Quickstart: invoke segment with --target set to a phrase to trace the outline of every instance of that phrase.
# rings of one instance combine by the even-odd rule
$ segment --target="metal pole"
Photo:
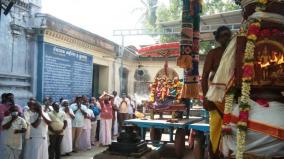
[[[122,36],[122,42],[120,50],[120,61],[121,59],[120,63],[121,61],[120,72],[120,93],[122,96],[123,91],[122,93],[123,85],[123,62],[124,48],[124,36]]]

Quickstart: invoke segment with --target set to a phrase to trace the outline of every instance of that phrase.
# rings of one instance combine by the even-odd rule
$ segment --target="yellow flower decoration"
[[[248,34],[247,39],[255,41],[257,40],[257,36],[253,34],[250,35],[249,36]]]

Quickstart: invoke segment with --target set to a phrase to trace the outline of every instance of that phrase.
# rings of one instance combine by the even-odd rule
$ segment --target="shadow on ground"
[[[168,144],[156,150],[153,150],[149,152],[138,158],[143,159],[177,159],[179,158],[175,155],[175,151],[174,146],[173,144]],[[113,155],[111,154],[107,151],[104,152],[95,156],[94,159],[137,159],[137,158],[129,156],[127,156]],[[185,155],[186,156],[181,159],[194,159],[193,156],[192,151],[186,150]]]

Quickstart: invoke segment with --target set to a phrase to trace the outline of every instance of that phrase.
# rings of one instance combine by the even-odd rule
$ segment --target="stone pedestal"
[[[123,130],[119,137],[118,136],[117,142],[113,142],[109,147],[108,151],[113,154],[123,155],[130,156],[139,157],[149,151],[149,149],[146,142],[141,140],[138,134],[134,129],[135,129],[135,126],[129,125],[125,125],[123,128]]]

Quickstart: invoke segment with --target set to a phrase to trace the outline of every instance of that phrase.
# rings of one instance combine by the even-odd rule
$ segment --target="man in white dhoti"
[[[113,97],[104,92],[100,98],[99,101],[102,109],[101,110],[101,116],[100,133],[100,142],[103,146],[107,146],[111,144],[112,142],[111,136],[112,130],[111,132],[112,125],[112,121],[113,115],[112,111],[113,111],[112,105],[113,101]]]
[[[25,120],[27,124],[27,131],[26,131],[23,143],[23,149],[21,153],[20,158],[23,158],[24,156],[25,149],[26,145],[26,141],[29,140],[30,136],[30,128],[31,126],[30,121],[30,117],[32,112],[31,109],[36,102],[37,101],[33,98],[30,98],[28,102],[27,101],[27,106],[24,107],[23,112],[24,116],[23,114]]]
[[[118,113],[120,104],[122,99],[118,96],[116,91],[113,91],[114,100],[113,105],[113,113],[112,128],[112,132],[113,130],[112,136],[117,136],[118,134]]]
[[[24,154],[24,159],[47,159],[49,158],[48,151],[48,143],[47,139],[48,131],[48,124],[50,124],[51,120],[50,121],[49,115],[42,110],[42,106],[38,103],[35,103],[31,108],[30,121],[29,121],[31,125],[30,128],[30,133],[29,138],[26,142],[26,148]]]
[[[53,110],[48,113],[51,119],[51,122],[49,126],[49,138],[50,144],[48,149],[49,153],[49,159],[60,159],[61,154],[60,150],[61,148],[61,144],[64,133],[64,131],[67,126],[67,124],[65,112],[60,110],[60,108],[59,103],[54,103],[52,104]]]
[[[27,130],[25,134],[25,138],[26,140],[29,139],[30,135],[29,137],[30,133],[30,117],[32,113],[31,108],[33,107],[32,105],[36,103],[36,100],[34,98],[30,98],[28,102],[27,101],[27,106],[25,106],[23,110],[24,118],[26,120],[27,124]]]
[[[10,110],[9,108],[10,115],[3,118],[2,125],[3,132],[2,130],[3,144],[3,149],[0,153],[0,157],[4,159],[18,159],[20,155],[22,149],[22,145],[23,133],[25,133],[27,128],[27,126],[26,122],[23,118],[19,117],[19,112],[16,106],[11,106]]]
[[[69,108],[69,104],[68,100],[62,100],[62,106],[61,110],[65,112],[66,116],[67,126],[65,130],[64,129],[64,134],[61,145],[61,154],[63,155],[70,156],[72,151],[72,119],[76,118],[72,110]]]
[[[87,109],[87,115],[85,116],[84,125],[82,132],[79,139],[79,146],[78,144],[79,149],[84,151],[92,149],[91,148],[91,119],[92,121],[95,117],[92,110],[91,109]]]

